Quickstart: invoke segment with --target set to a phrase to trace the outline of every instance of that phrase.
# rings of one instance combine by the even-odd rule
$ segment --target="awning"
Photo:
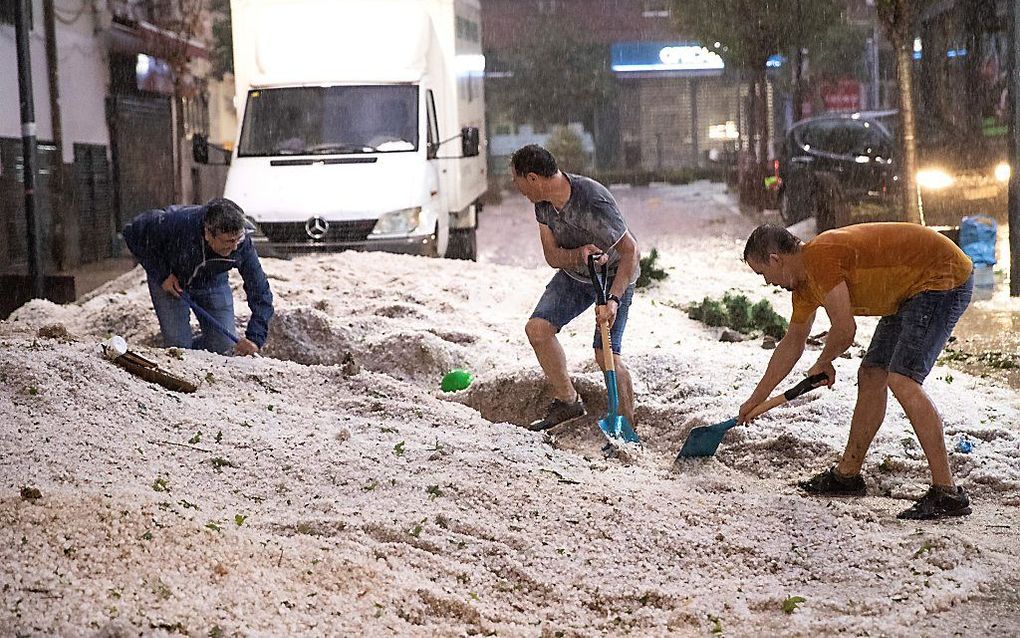
[[[186,39],[176,34],[143,21],[127,24],[115,21],[111,26],[110,33],[111,51],[129,55],[145,54],[167,60],[178,57],[182,50],[188,59],[200,58],[207,59],[209,54],[205,44],[196,38]]]

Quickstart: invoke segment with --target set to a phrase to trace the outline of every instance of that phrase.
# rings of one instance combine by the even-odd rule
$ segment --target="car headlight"
[[[1009,164],[1005,162],[997,164],[994,170],[994,174],[996,179],[1001,182],[1006,182],[1010,179],[1011,173],[1011,168]]]
[[[382,214],[373,229],[371,235],[405,234],[409,233],[418,227],[420,221],[421,211],[421,207],[415,207]]]
[[[936,168],[928,168],[918,171],[917,176],[917,180],[920,187],[929,190],[940,190],[950,186],[955,182],[955,178],[944,170]]]

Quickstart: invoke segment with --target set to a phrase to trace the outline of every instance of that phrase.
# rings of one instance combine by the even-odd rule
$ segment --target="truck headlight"
[[[1001,182],[1006,182],[1010,179],[1011,173],[1011,168],[1009,164],[1005,162],[997,164],[994,170],[995,179]]]
[[[419,226],[421,211],[421,207],[415,207],[386,213],[380,216],[372,231],[371,235],[408,234]]]
[[[920,187],[929,190],[940,190],[949,187],[955,182],[955,178],[944,170],[936,168],[926,168],[917,172],[917,180]]]

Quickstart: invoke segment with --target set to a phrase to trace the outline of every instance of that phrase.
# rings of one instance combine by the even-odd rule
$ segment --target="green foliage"
[[[683,31],[702,43],[721,43],[716,50],[728,65],[756,73],[764,72],[766,59],[778,53],[790,53],[798,47],[819,40],[819,36],[840,20],[841,6],[833,0],[815,0],[799,2],[748,2],[744,0],[674,0],[673,5],[677,23],[683,26]]]
[[[713,625],[711,629],[711,634],[723,634],[723,629],[721,619],[709,613],[708,619]]]
[[[210,0],[209,7],[213,17],[212,32],[212,43],[210,59],[213,75],[221,80],[226,73],[233,73],[233,50],[231,17],[229,0]]]
[[[806,602],[806,598],[799,596],[791,596],[782,602],[782,609],[785,614],[792,614],[798,607],[801,603]]]
[[[162,477],[157,477],[154,481],[151,486],[154,491],[161,492],[170,492],[170,484],[169,479]]]
[[[600,43],[586,41],[578,38],[585,33],[575,23],[536,14],[533,21],[519,31],[521,35],[516,46],[505,51],[486,50],[486,56],[494,70],[509,72],[509,77],[487,83],[486,90],[489,107],[493,114],[511,121],[535,123],[538,127],[579,121],[590,131],[593,127],[596,105],[608,102],[614,90],[615,82],[610,69],[609,48]]]
[[[394,446],[393,451],[396,456],[403,456],[405,452],[405,441],[401,441]]]
[[[229,460],[222,457],[215,457],[211,459],[212,466],[218,471],[222,471],[222,467],[228,467],[235,468],[238,466]]]
[[[767,300],[762,300],[751,307],[751,325],[761,329],[765,335],[780,339],[785,335],[788,327],[788,323],[782,316],[778,315]]]
[[[234,519],[235,524],[239,527],[243,525],[247,519],[246,515],[239,514],[235,514]]]
[[[931,553],[935,546],[930,540],[926,540],[918,550],[914,553],[913,557],[918,558],[922,556],[927,553]]]
[[[668,273],[657,266],[657,262],[659,254],[656,248],[652,248],[649,254],[640,259],[640,267],[641,271],[636,284],[636,288],[644,288],[650,285],[655,281],[661,281],[668,277]]]
[[[728,292],[720,301],[706,296],[703,301],[692,305],[688,309],[688,316],[712,327],[727,327],[745,333],[750,333],[760,331],[764,334],[779,339],[784,336],[788,325],[785,319],[778,315],[766,299],[752,305],[744,295],[735,295]]]
[[[589,163],[589,159],[583,148],[581,137],[573,130],[565,126],[558,126],[553,129],[546,143],[546,147],[556,159],[558,167],[564,171],[572,173],[585,173]]]

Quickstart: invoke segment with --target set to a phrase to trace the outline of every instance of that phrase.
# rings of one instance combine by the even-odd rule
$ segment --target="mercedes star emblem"
[[[329,227],[329,222],[321,217],[313,217],[308,220],[305,225],[306,234],[313,240],[320,240],[327,234]]]

